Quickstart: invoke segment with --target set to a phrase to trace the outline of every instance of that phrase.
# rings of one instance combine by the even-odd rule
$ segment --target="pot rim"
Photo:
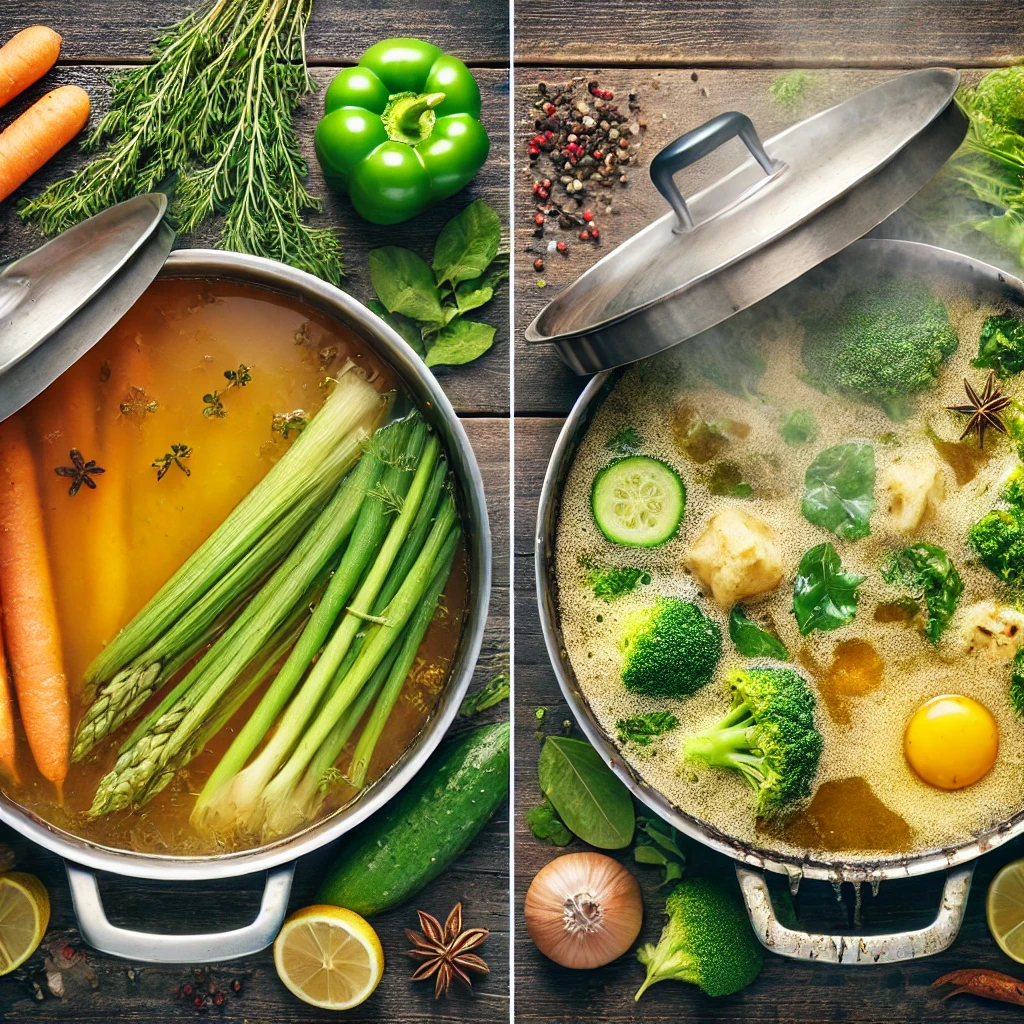
[[[414,401],[440,435],[459,484],[470,577],[469,598],[463,633],[448,683],[434,711],[395,764],[350,805],[293,834],[260,847],[221,854],[187,856],[133,852],[86,840],[47,822],[0,792],[0,820],[45,849],[82,866],[137,878],[164,880],[201,880],[239,876],[278,867],[335,840],[377,811],[409,783],[445,736],[470,685],[482,645],[489,604],[492,578],[491,539],[481,472],[463,426],[438,381],[411,347],[376,315],[343,290],[301,270],[266,258],[212,249],[179,249],[171,253],[157,277],[229,279],[295,296],[349,328],[366,341],[399,375]]]
[[[602,371],[588,382],[562,427],[548,463],[540,495],[534,542],[534,565],[537,600],[545,646],[560,689],[584,734],[632,795],[687,836],[743,864],[799,878],[839,881],[877,881],[921,875],[964,864],[1024,833],[1024,806],[1009,818],[956,846],[856,861],[782,853],[739,840],[678,807],[650,785],[625,762],[616,745],[599,724],[579,686],[562,641],[557,605],[557,584],[553,571],[554,543],[564,478],[591,418],[616,381],[628,367]],[[931,269],[955,273],[978,288],[987,286],[1024,302],[1024,282],[1009,272],[954,251],[922,243],[882,238],[858,239],[834,259],[847,258],[904,260],[916,266],[926,260]]]

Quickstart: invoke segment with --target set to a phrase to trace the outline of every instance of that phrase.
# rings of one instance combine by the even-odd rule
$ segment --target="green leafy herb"
[[[805,444],[815,440],[818,435],[818,430],[814,415],[808,410],[799,408],[793,410],[787,415],[780,428],[780,433],[786,444],[794,446]]]
[[[191,476],[189,467],[185,465],[184,461],[190,458],[193,450],[190,446],[183,444],[171,444],[171,451],[156,459],[151,464],[153,468],[157,469],[157,480],[161,481],[172,466],[177,466],[187,477]]]
[[[1017,650],[1013,660],[1009,695],[1012,708],[1017,716],[1024,718],[1024,647]]]
[[[808,521],[831,531],[844,540],[854,540],[870,534],[870,517],[874,509],[875,464],[873,447],[868,443],[848,442],[825,449],[814,460],[806,471],[802,512]]]
[[[567,846],[572,840],[572,834],[558,816],[554,808],[548,799],[544,798],[540,804],[529,811],[526,817],[526,823],[535,837],[540,841],[547,842],[559,847]]]
[[[609,602],[616,598],[632,592],[638,584],[649,584],[651,580],[650,574],[644,570],[634,567],[618,567],[605,565],[586,555],[580,555],[579,564],[585,569],[584,584],[592,588],[595,596]]]
[[[804,96],[811,78],[807,71],[802,69],[797,69],[792,71],[776,76],[769,86],[768,92],[776,102],[785,108],[791,110],[797,107]]]
[[[991,316],[986,319],[981,330],[978,355],[972,362],[973,367],[994,370],[999,378],[1004,379],[1014,376],[1024,370],[1024,322],[1016,315],[1008,311],[1001,315]]]
[[[788,650],[779,639],[759,626],[746,615],[741,605],[734,605],[730,613],[729,626],[730,637],[738,652],[743,656],[749,658],[770,658],[787,662],[790,658]]]
[[[634,859],[636,863],[657,866],[663,870],[663,878],[659,888],[681,879],[688,858],[679,845],[680,840],[677,830],[660,819],[640,816],[637,821],[636,844],[634,848]]]
[[[507,673],[502,673],[478,690],[468,695],[463,701],[460,707],[459,714],[464,717],[471,717],[500,703],[510,697],[510,680]]]
[[[463,314],[484,305],[492,299],[498,285],[509,277],[508,254],[499,254],[485,273],[479,277],[457,283],[454,292],[458,313]]]
[[[857,590],[867,576],[844,572],[838,555],[831,543],[825,543],[808,550],[801,560],[794,586],[794,610],[801,635],[806,635],[815,629],[833,630],[854,620],[857,607]]]
[[[742,471],[736,463],[727,461],[718,463],[713,467],[707,482],[708,491],[714,495],[741,498],[750,498],[753,493],[753,486],[745,479]]]
[[[287,413],[276,413],[272,415],[271,432],[280,434],[283,439],[287,440],[292,433],[299,433],[308,425],[309,419],[304,410],[297,409]]]
[[[313,0],[281,0],[269,5],[258,0],[209,0],[161,36],[152,49],[153,61],[113,73],[111,106],[84,143],[85,150],[103,150],[83,168],[58,181],[21,207],[21,215],[52,235],[120,201],[176,183],[172,212],[180,232],[191,233],[208,217],[223,215],[218,247],[276,259],[337,283],[343,269],[337,233],[304,224],[303,214],[321,207],[302,182],[307,172],[291,117],[314,85],[306,69],[304,35]]]
[[[443,365],[462,365],[474,361],[488,351],[492,346],[496,331],[494,327],[479,322],[464,320],[460,318],[452,321],[434,336],[426,352],[425,362],[428,367]]]
[[[616,727],[619,744],[633,743],[638,746],[649,746],[655,738],[679,727],[678,717],[669,712],[662,711],[643,714],[617,720]]]
[[[887,565],[879,571],[886,583],[902,585],[907,591],[906,597],[918,602],[923,601],[927,612],[925,627],[926,636],[933,645],[937,644],[942,633],[952,619],[964,587],[962,580],[945,550],[931,543],[919,542],[905,548],[895,554]]]
[[[369,265],[371,282],[379,299],[390,313],[403,315],[417,321],[431,323],[442,323],[444,319],[439,291],[430,267],[420,256],[410,250],[396,246],[386,246],[369,251]]]
[[[497,255],[501,241],[501,225],[497,213],[482,200],[475,200],[445,225],[437,239],[432,265],[439,285],[449,284],[453,285],[478,278],[483,275]]]
[[[223,404],[223,396],[234,387],[243,387],[252,381],[251,367],[241,363],[237,370],[226,370],[223,375],[228,382],[224,388],[203,395],[204,408],[203,415],[207,417],[223,418],[228,414]]]
[[[422,358],[425,354],[425,349],[420,329],[416,321],[399,313],[390,313],[379,300],[371,300],[366,303],[368,308],[383,320],[390,327]]]
[[[643,438],[633,426],[623,426],[616,430],[609,439],[605,447],[610,450],[623,455],[635,453],[643,446]]]
[[[540,787],[570,831],[589,844],[600,849],[619,849],[629,845],[633,837],[635,816],[632,800],[626,787],[619,781],[592,746],[586,741],[554,736],[548,736],[541,751],[538,767]]]

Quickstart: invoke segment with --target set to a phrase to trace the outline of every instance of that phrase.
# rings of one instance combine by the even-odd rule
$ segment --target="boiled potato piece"
[[[946,492],[945,478],[942,469],[935,458],[916,456],[894,461],[882,476],[882,487],[888,499],[888,511],[893,527],[901,533],[912,534],[918,530],[928,514],[934,511],[945,498]]]
[[[775,588],[783,577],[782,555],[774,530],[756,517],[737,509],[726,509],[713,517],[685,555],[685,562],[692,572],[711,592],[716,602],[726,608],[743,599],[759,596]]]
[[[982,601],[965,608],[960,634],[966,653],[971,654],[981,654],[997,660],[1009,660],[1024,643],[1024,614],[1012,608],[993,601]]]

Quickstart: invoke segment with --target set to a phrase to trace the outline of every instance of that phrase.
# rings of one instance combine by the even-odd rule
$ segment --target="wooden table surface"
[[[310,166],[310,190],[325,200],[324,213],[315,219],[340,231],[347,269],[344,287],[362,301],[372,297],[366,266],[368,250],[383,244],[403,244],[427,256],[440,227],[472,198],[485,198],[508,221],[508,8],[499,0],[472,3],[363,0],[345,4],[316,0],[307,38],[310,63],[321,91],[340,65],[355,63],[367,45],[391,35],[419,35],[468,61],[483,90],[483,120],[492,140],[491,157],[469,189],[408,224],[383,229],[360,221],[345,198],[328,193],[312,153],[312,131],[321,113],[322,96],[313,96],[295,121]],[[508,1020],[508,818],[501,809],[463,857],[409,905],[375,919],[389,965],[377,993],[345,1020],[409,1022],[424,1020],[497,1022]],[[86,952],[98,984],[94,991],[78,970],[68,975],[66,998],[34,999],[33,981],[43,982],[44,951],[80,947],[62,863],[0,826],[0,839],[16,846],[20,867],[39,874],[49,890],[53,907],[50,930],[42,948],[20,971],[0,979],[0,1021],[137,1021],[146,1024],[195,1018],[197,1010],[173,998],[174,987],[190,978],[189,966],[149,967]],[[194,4],[189,0],[74,0],[19,0],[0,5],[0,40],[31,24],[49,24],[65,37],[59,67],[0,114],[0,128],[43,92],[63,83],[78,83],[91,94],[95,117],[104,110],[108,96],[107,75],[118,65],[145,61],[149,43],[161,28],[181,18]],[[463,420],[482,469],[489,507],[495,559],[494,588],[484,650],[473,685],[482,685],[507,665],[509,596],[508,512],[508,291],[504,288],[484,314],[498,329],[494,348],[473,366],[438,370],[438,377]],[[205,884],[151,884],[106,875],[100,883],[109,913],[117,925],[168,932],[206,931],[240,926],[254,917],[263,883],[263,876]],[[488,927],[492,933],[482,951],[492,970],[471,996],[455,991],[447,1001],[434,1003],[432,984],[411,985],[403,928],[415,925],[416,906],[442,916],[461,898],[467,925]],[[240,977],[243,991],[209,1016],[233,1022],[311,1022],[338,1018],[301,1004],[278,982],[270,950],[212,970],[219,985]],[[13,213],[18,201],[77,166],[83,160],[74,143],[0,208],[0,264],[29,251],[42,240]],[[291,908],[308,905],[332,853],[330,848],[302,859],[297,868]],[[179,245],[209,245],[216,239],[216,226],[207,224],[195,237],[179,239]],[[505,718],[508,705],[501,705],[480,720]]]
[[[944,1003],[929,985],[942,974],[958,968],[985,967],[1024,977],[1024,970],[999,951],[986,927],[983,896],[999,866],[1024,854],[1019,840],[981,859],[962,932],[950,950],[936,957],[895,966],[844,967],[799,963],[768,954],[760,980],[734,997],[713,1001],[690,985],[668,982],[654,986],[637,1005],[632,998],[645,973],[630,953],[598,973],[562,970],[538,953],[526,934],[521,911],[526,888],[537,870],[561,851],[537,841],[525,825],[525,815],[539,800],[536,775],[538,749],[536,708],[545,707],[544,730],[554,732],[571,716],[552,673],[541,635],[534,590],[533,533],[542,478],[562,421],[586,382],[568,371],[552,352],[525,346],[521,333],[543,305],[591,264],[666,210],[645,172],[651,156],[672,139],[724,110],[748,112],[763,137],[893,75],[900,68],[940,63],[963,68],[969,76],[1024,53],[1024,28],[1018,4],[1003,0],[989,2],[817,3],[777,0],[741,4],[720,0],[670,4],[613,0],[588,8],[585,20],[566,16],[562,7],[543,0],[518,0],[516,21],[515,184],[515,513],[514,536],[516,709],[515,888],[515,1018],[517,1022],[638,1021],[856,1022],[991,1021],[1019,1019],[1020,1008],[963,997]],[[588,201],[602,230],[599,246],[552,229],[542,242],[534,237],[533,172],[523,157],[532,134],[537,82],[563,83],[576,74],[597,80],[619,98],[638,91],[646,134],[640,167],[630,172],[630,184],[610,191],[617,215],[604,214],[605,201]],[[943,877],[935,875],[911,881],[886,882],[875,897],[863,887],[862,926],[867,933],[922,927],[935,916]],[[852,885],[844,885],[839,902],[829,883],[803,883],[796,901],[801,925],[813,931],[850,932],[855,899]],[[641,941],[657,941],[665,892],[657,893],[654,869],[633,865],[629,849],[621,855],[643,882],[646,911]],[[684,195],[735,165],[743,149],[732,143],[678,177]],[[796,66],[810,67],[807,92],[794,108],[781,107],[767,91],[779,73]],[[549,238],[567,239],[568,256],[546,252]],[[732,873],[731,861],[709,853],[712,869]],[[532,266],[539,255],[547,264],[539,275]],[[586,848],[577,839],[567,851]]]

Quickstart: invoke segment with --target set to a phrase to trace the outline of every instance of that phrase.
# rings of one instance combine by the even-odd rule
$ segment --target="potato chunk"
[[[729,607],[737,601],[766,593],[778,585],[783,575],[782,557],[774,530],[756,517],[737,509],[726,509],[713,517],[686,553],[685,562],[692,572],[711,592],[716,602],[724,607]]]
[[[1024,643],[1024,614],[1011,607],[999,604],[993,601],[982,601],[965,608],[960,634],[966,654],[982,654],[997,660],[1010,660]]]
[[[941,467],[933,457],[915,456],[894,461],[882,476],[883,489],[888,499],[888,511],[893,527],[901,533],[912,534],[917,531],[929,513],[933,512],[945,498],[946,493],[945,478]]]

